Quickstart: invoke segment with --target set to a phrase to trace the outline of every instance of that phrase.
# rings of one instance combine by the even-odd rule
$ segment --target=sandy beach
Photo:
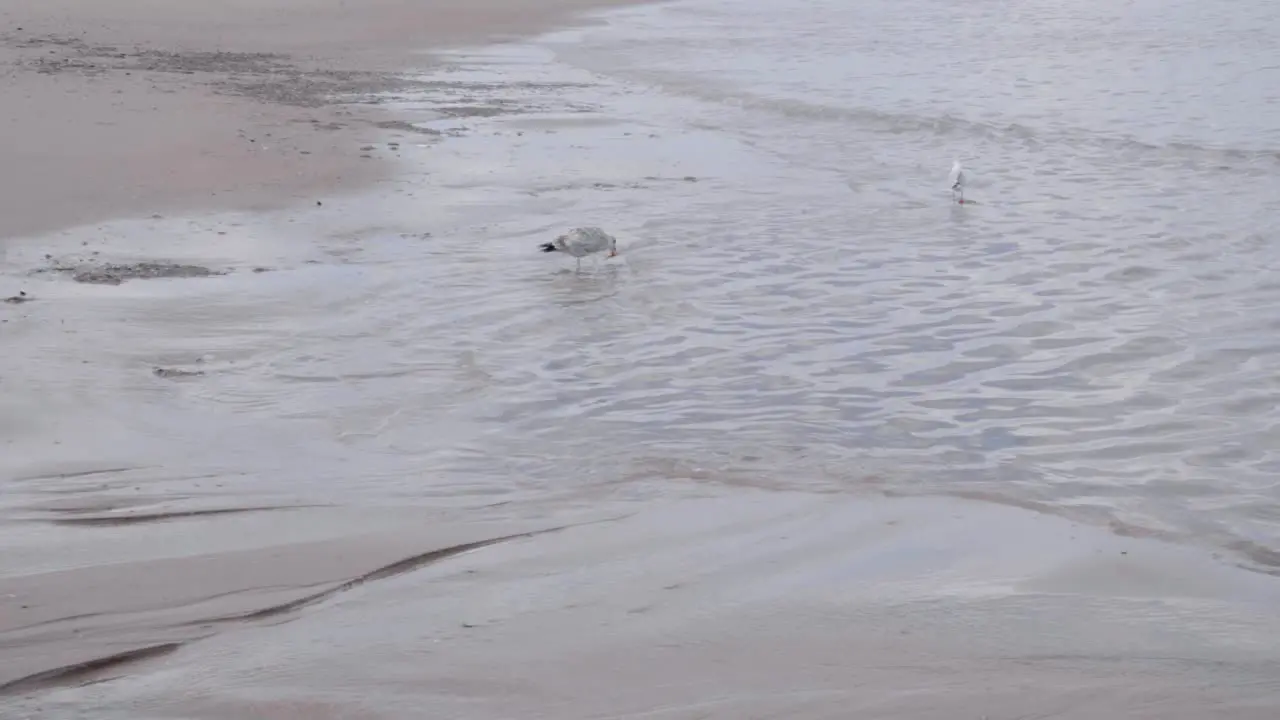
[[[27,2],[9,0],[0,5],[0,81],[7,99],[0,150],[0,237],[30,234],[108,219],[196,209],[268,209],[366,183],[387,172],[361,150],[360,133],[390,120],[375,104],[356,102],[334,107],[327,98],[336,93],[345,99],[412,86],[397,80],[393,73],[425,62],[424,49],[530,34],[551,27],[577,11],[610,5],[610,0],[557,0],[535,6],[504,0],[461,3],[390,0],[356,3],[339,0],[247,0],[218,4],[137,0]]]
[[[578,11],[608,6],[610,0],[558,0],[531,5],[504,0],[440,1],[249,0],[217,4],[139,0],[25,2],[0,3],[0,85],[8,101],[0,118],[0,256],[16,267],[57,247],[99,246],[108,220],[142,218],[152,225],[170,213],[249,212],[309,206],[388,178],[394,163],[371,156],[370,138],[433,138],[384,111],[379,94],[416,87],[399,74],[428,65],[428,49],[521,37],[570,21]],[[232,519],[244,508],[148,512],[146,506],[180,499],[182,492],[113,500],[93,456],[104,447],[92,438],[113,434],[104,416],[73,428],[58,419],[56,380],[13,351],[31,337],[18,321],[3,328],[6,347],[5,490],[15,497],[32,483],[59,484],[89,478],[90,487],[36,490],[69,494],[51,503],[18,501],[9,518],[0,576],[1,689],[4,695],[61,684],[152,652],[162,636],[180,642],[207,634],[203,612],[253,614],[283,598],[286,606],[324,583],[343,581],[415,554],[436,552],[434,535],[386,531],[402,513],[344,512],[303,521],[306,530],[276,532],[269,523],[243,536],[219,521],[200,542],[191,534],[204,518]],[[163,232],[119,238],[114,249],[175,257],[203,241],[181,241]],[[99,529],[86,546],[72,534],[33,532],[21,517],[37,507],[56,513],[55,526]],[[153,526],[173,522],[185,551],[159,551]],[[244,245],[218,231],[227,247],[200,247],[194,252],[244,260]],[[149,273],[133,264],[84,281],[112,284]],[[45,473],[32,467],[77,465],[81,456],[94,470]],[[70,418],[93,416],[91,405],[61,407]],[[158,268],[153,277],[190,276],[172,265]],[[425,515],[411,511],[403,523],[417,529]],[[247,592],[254,600],[219,603]],[[124,518],[103,513],[137,507]],[[201,266],[187,266],[196,277],[209,274]],[[48,325],[37,311],[31,325]],[[470,540],[487,539],[463,528]]]
[[[0,485],[0,718],[109,720],[570,719],[1272,720],[1280,707],[1280,585],[1271,540],[1268,354],[1218,341],[1169,349],[1192,331],[1140,324],[1172,314],[1173,297],[1158,268],[1212,266],[1202,258],[1166,257],[1160,203],[1123,232],[1152,240],[1154,260],[1077,240],[1112,233],[1121,214],[1044,203],[1041,193],[1068,193],[1080,174],[1008,200],[989,189],[1020,169],[980,173],[965,211],[946,204],[914,149],[964,136],[994,158],[1042,146],[1078,165],[1104,158],[1120,203],[1160,158],[1189,167],[1212,155],[1216,175],[1186,175],[1180,192],[1230,192],[1237,208],[1273,201],[1255,161],[1235,175],[1230,154],[1045,133],[825,105],[838,91],[780,98],[763,94],[771,71],[798,83],[789,62],[747,62],[737,91],[679,73],[682,49],[727,45],[708,75],[730,77],[759,23],[733,34],[707,3],[673,16],[656,6],[608,0],[235,0],[220,3],[150,0],[0,0],[0,122]],[[574,224],[600,224],[620,236],[620,257],[584,269],[536,252],[537,244]],[[628,7],[633,61],[583,14]],[[1221,243],[1223,254],[1256,248],[1249,212]],[[1261,392],[1237,399],[1216,382]]]

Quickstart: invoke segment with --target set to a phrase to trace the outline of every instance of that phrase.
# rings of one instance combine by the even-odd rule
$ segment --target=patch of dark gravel
[[[400,74],[359,70],[308,67],[285,54],[253,52],[191,51],[139,47],[127,48],[90,44],[81,38],[58,35],[36,35],[15,31],[0,33],[0,44],[22,51],[15,66],[46,74],[73,72],[92,76],[114,71],[171,74],[206,75],[215,91],[273,103],[308,108],[337,104],[376,105],[397,99],[390,94],[412,91],[446,90],[452,92],[484,93],[509,88],[531,88],[551,90],[583,86],[576,83],[492,83],[411,79]],[[520,110],[491,103],[470,105],[465,97],[457,105],[440,108],[441,113],[456,117],[486,117]],[[389,128],[430,135],[440,134],[405,123]],[[320,129],[337,129],[335,124]]]
[[[83,283],[119,285],[128,280],[141,279],[186,278],[209,277],[226,274],[226,271],[217,271],[203,266],[167,263],[141,262],[140,263],[120,264],[111,263],[77,270],[71,275],[75,281]]]
[[[206,374],[202,371],[184,370],[175,368],[153,367],[153,373],[156,377],[168,379],[177,379],[199,377]]]
[[[213,277],[228,274],[228,271],[211,269],[203,266],[174,263],[154,262],[122,263],[93,263],[67,264],[53,262],[50,267],[35,270],[32,274],[55,273],[70,275],[74,281],[87,284],[118,285],[130,280]]]
[[[207,52],[177,52],[158,50],[148,50],[137,53],[128,67],[132,69],[157,72],[190,74],[199,72],[232,74],[245,73],[257,74],[282,71],[293,67],[286,62],[287,56],[275,53]]]
[[[257,72],[251,77],[231,77],[215,82],[214,86],[221,92],[245,96],[262,101],[308,108],[314,108],[336,103],[381,104],[383,94],[413,89],[418,86],[419,82],[388,74],[360,71],[319,70],[308,71],[286,66]]]
[[[424,83],[392,74],[368,71],[324,69],[301,67],[287,55],[278,53],[207,51],[181,51],[159,48],[133,48],[127,51],[111,46],[92,45],[79,38],[56,35],[27,35],[18,32],[0,33],[0,44],[23,51],[15,63],[18,67],[48,74],[74,71],[94,75],[112,71],[197,75],[210,75],[210,83],[218,92],[246,96],[263,101],[310,108],[336,103],[379,104],[386,93],[423,87]]]
[[[91,45],[80,38],[57,35],[27,35],[18,32],[0,33],[0,44],[28,52],[13,62],[16,66],[42,74],[55,74],[71,72],[87,75],[99,75],[113,69],[118,61],[129,56],[113,46]]]
[[[76,72],[86,75],[99,75],[108,71],[110,67],[80,58],[68,58],[39,57],[20,61],[20,65],[41,74],[57,74],[67,72]]]

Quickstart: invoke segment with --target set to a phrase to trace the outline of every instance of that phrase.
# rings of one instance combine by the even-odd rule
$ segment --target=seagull
[[[579,268],[583,257],[607,250],[609,258],[617,255],[616,238],[604,232],[601,228],[592,226],[576,228],[540,246],[541,251],[545,253],[556,252],[563,252],[575,257]]]
[[[958,204],[964,204],[964,188],[966,184],[966,176],[959,160],[955,160],[949,175],[948,180],[954,200],[958,196]]]

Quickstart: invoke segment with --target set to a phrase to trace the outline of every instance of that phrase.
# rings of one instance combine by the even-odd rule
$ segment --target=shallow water
[[[291,541],[382,522],[374,511],[418,509],[433,518],[548,519],[740,488],[848,494],[953,495],[1030,507],[1130,535],[1156,536],[1220,551],[1228,562],[1273,573],[1280,567],[1280,9],[1267,4],[695,1],[609,14],[608,23],[444,57],[440,87],[399,110],[442,139],[404,133],[371,139],[405,171],[371,193],[277,214],[120,222],[0,249],[13,277],[98,249],[105,261],[167,260],[236,271],[221,277],[82,286],[49,274],[21,280],[39,300],[2,310],[6,569],[23,573],[95,565],[107,551],[91,536],[26,522],[116,508],[330,505],[354,512],[279,522]],[[263,531],[149,529],[116,536],[112,551],[134,558],[254,547]],[[616,260],[583,263],[537,252],[537,245],[573,225],[601,225],[620,238]],[[352,662],[387,668],[384,595],[353,601]],[[777,517],[682,536],[768,546]],[[332,626],[273,636],[287,652],[324,660]],[[1026,521],[1000,521],[968,560],[1031,536]],[[973,176],[966,206],[951,204],[944,178],[959,157]],[[752,567],[779,587],[808,586],[804,569]],[[844,561],[840,532],[814,542],[830,573]],[[269,642],[235,671],[251,677],[278,661]],[[1234,642],[1261,631],[1242,620],[1216,631]],[[833,528],[862,510],[811,511]],[[884,549],[885,567],[928,548]],[[1203,651],[1204,637],[1147,648]],[[1099,634],[1089,653],[1124,653]],[[158,377],[154,367],[203,373]]]
[[[685,3],[630,11],[607,26],[549,36],[536,46],[457,56],[447,78],[517,83],[581,82],[590,86],[513,101],[510,88],[494,89],[515,113],[472,125],[474,135],[446,143],[427,163],[434,181],[505,212],[524,207],[533,218],[492,225],[485,239],[425,272],[449,274],[443,307],[419,325],[419,336],[451,334],[449,349],[490,384],[462,405],[506,470],[545,487],[669,476],[770,487],[956,494],[1042,508],[1116,528],[1227,547],[1253,568],[1275,567],[1280,556],[1280,423],[1280,288],[1274,218],[1280,217],[1280,12],[1264,2],[1209,8],[1200,3],[949,3],[920,0],[910,3]],[[544,256],[498,265],[483,258],[520,253],[534,238],[569,222],[606,224],[624,239],[623,261],[581,276],[550,270]],[[944,180],[952,158],[962,158],[973,178],[969,206],[950,205]],[[490,458],[456,458],[455,469],[501,473]]]

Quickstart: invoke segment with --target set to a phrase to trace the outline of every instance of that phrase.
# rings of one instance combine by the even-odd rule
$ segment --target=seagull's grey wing
[[[599,240],[599,231],[594,228],[576,228],[569,233],[567,242],[576,254],[583,255],[589,254],[598,251],[601,247]]]

